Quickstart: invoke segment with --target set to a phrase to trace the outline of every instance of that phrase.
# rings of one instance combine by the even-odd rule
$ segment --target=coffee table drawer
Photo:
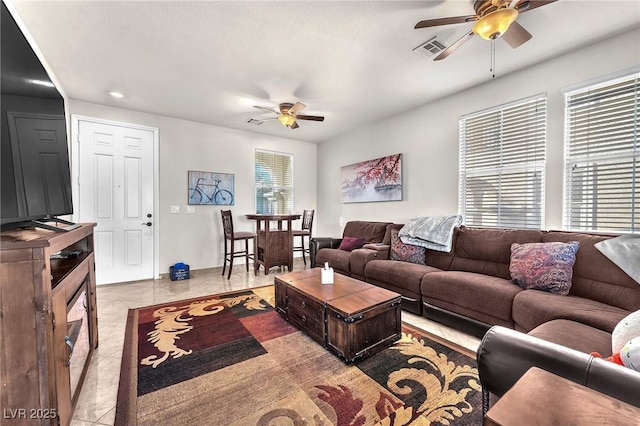
[[[323,344],[325,341],[325,328],[324,324],[325,306],[306,295],[289,286],[287,289],[287,307],[289,320],[293,322],[301,328],[316,340]]]
[[[287,306],[290,311],[292,307],[308,317],[313,317],[319,321],[323,320],[324,310],[324,305],[291,287],[287,287]]]
[[[319,320],[316,314],[308,312],[303,309],[302,310],[295,306],[289,306],[288,315],[289,321],[305,331],[308,335],[324,345],[325,339],[324,320],[321,318]],[[321,313],[321,317],[325,315]]]

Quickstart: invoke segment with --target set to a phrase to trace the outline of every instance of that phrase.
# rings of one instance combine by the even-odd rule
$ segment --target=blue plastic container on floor
[[[170,277],[171,281],[173,281],[189,279],[190,277],[189,265],[182,263],[177,263],[170,267]]]

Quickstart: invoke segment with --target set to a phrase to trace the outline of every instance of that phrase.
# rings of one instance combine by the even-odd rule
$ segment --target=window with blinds
[[[544,188],[546,141],[546,95],[539,95],[465,116],[460,119],[460,162],[459,176],[460,211],[467,226],[541,229],[543,225],[544,211]]]
[[[261,150],[255,150],[255,178],[256,214],[291,214],[293,207],[293,155]]]
[[[565,176],[564,227],[573,230],[625,232],[638,232],[640,228],[640,168],[638,164],[640,158],[638,112],[640,105],[640,72],[633,75],[565,93]]]

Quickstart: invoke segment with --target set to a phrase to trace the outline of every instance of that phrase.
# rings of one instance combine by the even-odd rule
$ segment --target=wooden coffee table
[[[321,284],[320,267],[297,272],[293,272],[275,277],[276,310],[285,318],[347,363],[351,363],[372,355],[389,346],[401,337],[401,296],[397,293],[338,274],[334,274],[334,284],[328,285]]]

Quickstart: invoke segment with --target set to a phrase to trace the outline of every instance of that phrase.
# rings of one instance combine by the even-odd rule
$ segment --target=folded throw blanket
[[[640,236],[636,235],[624,235],[602,241],[594,245],[595,247],[633,279],[640,284]]]
[[[403,243],[415,245],[438,251],[447,252],[451,251],[452,240],[454,228],[462,223],[462,215],[451,215],[445,216],[422,217],[411,220],[400,229],[398,235]]]

